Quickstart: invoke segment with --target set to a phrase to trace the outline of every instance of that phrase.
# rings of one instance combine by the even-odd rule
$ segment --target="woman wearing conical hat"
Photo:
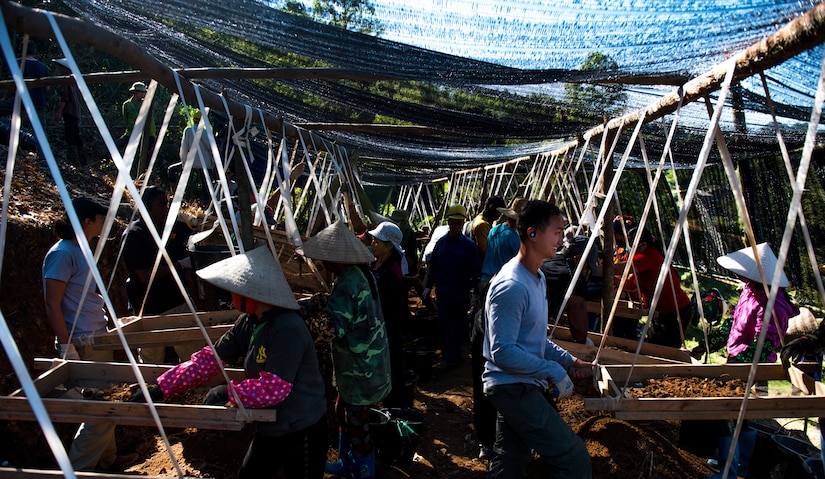
[[[370,251],[343,222],[335,222],[304,243],[304,256],[322,261],[327,270],[335,275],[335,281],[327,302],[324,318],[316,324],[319,333],[331,342],[334,384],[339,392],[335,407],[339,425],[339,460],[327,465],[327,473],[357,479],[372,479],[375,475],[375,453],[369,426],[369,413],[371,406],[385,398],[391,389],[389,345],[376,282],[368,266],[375,258]]]
[[[765,292],[752,248],[749,246],[716,259],[719,264],[735,274],[745,285],[740,295],[739,300],[732,314],[733,320],[727,342],[728,362],[751,363],[753,359],[757,340],[763,325],[768,297]],[[776,362],[776,353],[787,330],[789,318],[799,314],[798,308],[792,304],[784,288],[791,283],[782,271],[777,285],[779,289],[760,358],[760,362]],[[767,243],[760,243],[756,247],[768,285],[772,282],[777,266],[777,258]]]
[[[154,400],[177,396],[192,388],[199,386],[220,372],[216,354],[224,365],[242,360],[247,379],[213,388],[206,397],[205,404],[237,406],[234,391],[245,408],[274,408],[278,414],[277,422],[257,422],[255,434],[237,475],[239,479],[271,478],[280,470],[288,478],[322,479],[328,444],[325,418],[326,406],[325,389],[312,336],[304,320],[298,313],[299,307],[279,265],[268,248],[262,247],[218,262],[197,271],[198,276],[210,283],[231,293],[234,307],[243,313],[231,329],[216,342],[214,352],[207,346],[192,355],[191,359],[172,368],[157,378],[158,386],[149,389]],[[145,400],[139,392],[131,400],[137,402]]]

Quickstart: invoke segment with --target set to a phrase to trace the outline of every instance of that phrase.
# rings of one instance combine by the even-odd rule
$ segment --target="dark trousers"
[[[277,437],[270,437],[256,433],[251,443],[238,473],[238,479],[259,479],[272,477],[283,468],[284,476],[291,479],[323,479],[328,445],[325,417],[322,417],[317,423],[305,429]]]
[[[83,147],[83,141],[80,134],[79,123],[79,118],[64,114],[62,117],[64,125],[64,135],[67,145],[72,146],[76,146],[81,150]]]
[[[584,443],[565,422],[545,395],[544,391],[536,385],[521,383],[493,386],[487,395],[491,402],[498,412],[496,438],[494,450],[495,454],[490,464],[488,479],[522,479],[532,458],[532,450],[540,455],[542,460],[553,468],[554,478],[587,479],[591,477],[592,466],[588,451]]]
[[[483,392],[482,375],[484,369],[485,359],[483,356],[483,335],[476,334],[471,343],[471,351],[472,357],[471,361],[473,381],[473,401],[474,405],[473,416],[473,422],[477,438],[480,444],[488,448],[492,448],[495,440],[496,420],[496,411]]]
[[[458,363],[462,357],[461,351],[463,342],[468,334],[468,312],[470,304],[469,291],[459,292],[436,292],[436,303],[438,311],[438,323],[442,352],[442,359],[449,363]]]

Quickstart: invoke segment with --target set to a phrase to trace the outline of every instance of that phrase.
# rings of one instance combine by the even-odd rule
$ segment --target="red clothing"
[[[641,252],[637,252],[633,259],[633,266],[636,272],[636,281],[645,306],[650,307],[659,273],[664,261],[662,254],[655,248],[649,245]],[[679,276],[673,267],[669,266],[669,275],[665,282],[663,291],[656,309],[660,313],[669,313],[687,307],[691,301],[679,285]],[[676,302],[674,302],[674,290]]]

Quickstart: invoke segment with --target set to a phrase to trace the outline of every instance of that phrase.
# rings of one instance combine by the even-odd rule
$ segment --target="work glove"
[[[203,403],[204,405],[221,406],[225,406],[228,401],[229,403],[229,394],[227,384],[221,384],[210,389],[204,398]]]
[[[192,268],[191,257],[188,256],[176,262],[180,265],[181,268],[188,269]]]
[[[79,360],[81,359],[73,343],[69,343],[67,344],[58,344],[58,354],[60,358],[64,358],[67,360]]]
[[[788,368],[791,363],[797,363],[803,360],[806,355],[815,355],[822,351],[822,345],[817,336],[813,334],[808,334],[800,337],[788,343],[782,348],[780,356],[783,367]]]
[[[560,381],[552,383],[552,397],[559,399],[571,396],[574,389],[574,385],[572,381],[568,375],[565,375],[563,379]]]
[[[164,397],[163,393],[160,388],[156,385],[147,386],[151,399],[155,402],[163,401]],[[145,403],[146,399],[144,395],[142,390],[138,389],[129,399],[128,402]]]
[[[425,287],[421,294],[420,299],[423,301],[427,301],[430,297],[431,292],[431,288],[429,287]]]

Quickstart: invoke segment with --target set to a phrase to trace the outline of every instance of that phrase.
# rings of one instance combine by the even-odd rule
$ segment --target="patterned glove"
[[[800,337],[788,343],[782,348],[780,356],[784,368],[788,368],[791,363],[797,363],[803,360],[806,355],[815,355],[822,351],[822,346],[818,337],[813,334],[808,334]]]

